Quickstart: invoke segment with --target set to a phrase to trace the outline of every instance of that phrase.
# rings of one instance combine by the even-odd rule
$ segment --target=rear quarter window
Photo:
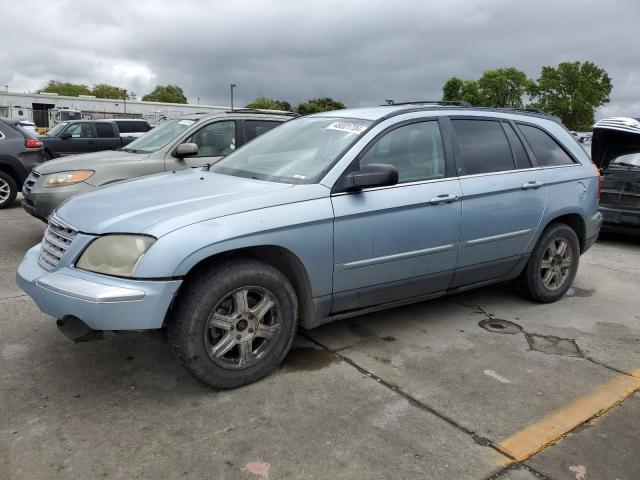
[[[547,133],[541,129],[533,126],[522,124],[517,124],[534,154],[540,166],[555,166],[572,165],[576,163],[573,160],[560,145],[558,142]]]

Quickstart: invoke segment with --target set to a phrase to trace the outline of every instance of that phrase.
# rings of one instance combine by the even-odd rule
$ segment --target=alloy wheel
[[[216,305],[205,326],[204,337],[205,347],[209,356],[213,362],[222,367],[229,369],[243,369],[256,364],[273,348],[280,333],[282,313],[281,309],[274,295],[266,289],[259,287],[244,287],[229,293]]]
[[[8,199],[11,194],[11,190],[9,184],[4,179],[0,178],[0,203],[4,203]]]
[[[540,267],[540,273],[543,285],[547,290],[554,291],[560,289],[566,282],[570,274],[573,263],[573,252],[569,241],[563,238],[555,238],[549,243],[544,251]]]

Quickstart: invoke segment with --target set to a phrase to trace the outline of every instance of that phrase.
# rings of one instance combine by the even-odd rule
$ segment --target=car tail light
[[[594,164],[593,164],[597,177],[597,187],[596,196],[598,201],[600,200],[601,192],[602,181],[601,177],[601,173],[598,167]]]
[[[30,138],[25,140],[25,147],[28,148],[43,148],[43,143],[39,140]]]

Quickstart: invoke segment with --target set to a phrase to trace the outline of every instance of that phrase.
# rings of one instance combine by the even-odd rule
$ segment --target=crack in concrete
[[[13,299],[25,297],[28,296],[25,294],[20,294],[18,295],[1,298],[0,297],[0,301],[8,300]]]
[[[568,356],[576,358],[582,358],[604,368],[608,369],[614,372],[629,376],[633,376],[633,374],[609,365],[585,354],[580,347],[575,339],[571,338],[567,338],[528,332],[518,324],[511,321],[507,321],[521,328],[521,333],[525,335],[530,350],[542,353],[563,356]],[[551,343],[556,345],[560,342],[567,342],[573,344],[575,347],[577,355],[557,353],[551,353],[534,347],[535,339],[540,338],[547,340]],[[465,307],[474,309],[476,313],[484,315],[485,318],[480,321],[488,323],[495,321],[502,320],[496,318],[495,314],[490,313],[480,306],[455,300],[449,298],[447,300]]]
[[[412,405],[428,412],[439,418],[455,428],[469,435],[477,445],[484,446],[492,449],[511,460],[515,460],[512,456],[502,450],[488,438],[482,436],[457,422],[441,412],[415,398],[395,385],[370,372],[348,357],[331,349],[313,338],[308,333],[299,331],[298,333],[307,340],[330,352],[338,358],[368,377],[372,379],[406,399]]]
[[[506,474],[511,471],[518,470],[525,470],[531,473],[542,480],[552,480],[540,472],[536,470],[522,462],[517,462],[519,463],[514,463],[500,470],[496,473],[486,478],[486,480],[499,480],[501,476]]]

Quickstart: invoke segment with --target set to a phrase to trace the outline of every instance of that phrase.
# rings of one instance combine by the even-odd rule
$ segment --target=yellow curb
[[[591,393],[558,410],[539,421],[525,428],[511,437],[503,441],[498,445],[499,449],[513,457],[517,461],[523,461],[557,440],[565,434],[592,417],[604,412],[624,400],[640,387],[640,369],[630,372],[632,376],[620,374],[605,384],[600,386]]]

